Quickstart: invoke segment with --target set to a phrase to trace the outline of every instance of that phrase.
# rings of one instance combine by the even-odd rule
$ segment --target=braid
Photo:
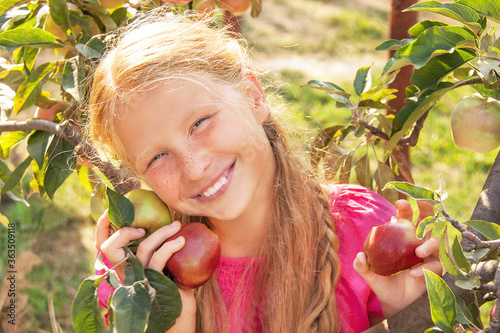
[[[332,296],[340,276],[340,260],[338,256],[338,238],[334,231],[332,220],[329,208],[328,202],[325,198],[323,205],[319,210],[321,213],[320,221],[326,221],[322,237],[319,242],[317,264],[316,266],[318,271],[316,289],[312,296],[310,303],[310,308],[306,311],[309,315],[305,320],[303,324],[304,328],[303,332],[338,332],[340,325],[336,308],[336,298]]]

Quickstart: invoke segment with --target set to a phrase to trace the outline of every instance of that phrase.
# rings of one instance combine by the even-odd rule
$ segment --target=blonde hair
[[[257,272],[258,287],[252,300],[252,311],[248,314],[246,331],[255,332],[254,317],[259,304],[263,304],[262,332],[338,332],[341,325],[336,307],[335,289],[340,275],[340,261],[337,254],[339,246],[327,198],[318,182],[291,153],[284,132],[271,115],[263,125],[274,154],[276,166],[273,214],[266,241],[260,253],[267,259],[262,261]],[[251,68],[243,40],[224,29],[213,29],[207,26],[207,22],[192,14],[172,15],[161,10],[156,10],[129,25],[123,32],[116,36],[112,47],[95,71],[89,105],[90,117],[90,139],[102,149],[105,154],[116,156],[127,162],[124,151],[115,133],[113,118],[130,100],[161,82],[184,77],[203,77],[231,84],[240,90],[246,71]],[[228,315],[216,279],[212,279],[196,291],[198,307],[197,316],[197,332],[223,332],[228,330]],[[184,216],[174,211],[174,216],[183,222],[200,221],[210,225],[207,218]]]

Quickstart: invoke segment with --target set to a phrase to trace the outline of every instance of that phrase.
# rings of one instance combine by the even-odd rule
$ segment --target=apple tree
[[[500,300],[500,274],[498,256],[500,244],[500,173],[500,162],[498,156],[492,168],[470,220],[458,222],[450,215],[445,206],[446,192],[442,186],[434,190],[415,185],[407,157],[402,153],[404,148],[415,146],[428,115],[439,100],[450,91],[465,86],[473,87],[477,93],[462,98],[452,109],[450,126],[455,144],[460,148],[482,153],[498,149],[500,145],[500,41],[496,36],[496,25],[500,22],[500,0],[458,0],[446,2],[432,1],[417,2],[405,11],[425,11],[441,15],[451,24],[436,20],[425,20],[414,25],[408,30],[409,38],[384,42],[376,49],[395,51],[377,79],[371,77],[372,66],[363,67],[358,70],[353,82],[354,96],[335,83],[313,80],[302,86],[323,91],[335,100],[338,107],[347,108],[352,115],[350,123],[329,125],[320,132],[312,145],[311,163],[315,167],[323,166],[325,178],[330,181],[350,182],[352,177],[355,181],[380,193],[391,201],[397,200],[399,191],[414,199],[426,201],[435,207],[436,215],[420,222],[417,231],[418,237],[441,237],[440,256],[445,272],[442,278],[430,272],[425,272],[428,293],[406,309],[366,332],[421,332],[425,330],[439,332],[498,332],[500,325],[500,307],[496,306],[489,323],[481,323],[479,307],[487,300]],[[409,66],[414,70],[409,83],[405,90],[406,100],[401,110],[392,110],[388,102],[394,98],[397,90],[387,88],[401,69]]]

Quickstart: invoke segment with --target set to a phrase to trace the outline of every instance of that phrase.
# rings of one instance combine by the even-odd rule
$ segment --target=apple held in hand
[[[479,153],[487,153],[499,147],[500,145],[500,101],[490,98],[485,98],[478,94],[474,94],[465,97],[458,101],[452,109],[451,118],[451,127],[453,139],[457,147]]]
[[[415,255],[415,248],[424,243],[416,237],[416,228],[412,222],[403,218],[393,217],[390,221],[380,226],[373,227],[367,237],[364,244],[364,251],[367,257],[367,261],[373,271],[377,274],[387,276],[392,275],[398,272],[412,267],[424,261],[419,257]]]
[[[137,246],[143,239],[147,237],[159,228],[169,224],[172,222],[170,211],[166,204],[159,198],[155,192],[143,189],[136,189],[124,195],[130,200],[134,207],[135,216],[131,226],[132,227],[145,229],[147,235],[133,243]]]
[[[209,229],[203,223],[190,223],[181,227],[180,231],[166,241],[173,240],[180,236],[185,237],[185,245],[181,250],[173,254],[166,264],[164,272],[167,276],[169,272],[177,285],[187,288],[196,288],[202,285],[209,280],[215,270],[221,255],[221,248],[218,236]]]

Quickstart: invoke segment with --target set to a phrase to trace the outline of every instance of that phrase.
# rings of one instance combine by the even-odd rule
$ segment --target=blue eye
[[[154,162],[155,161],[162,157],[162,156],[166,154],[167,153],[161,153],[157,155],[153,158],[152,162],[153,161]]]
[[[201,125],[207,118],[203,118],[201,119],[194,124],[193,129],[194,129]]]

